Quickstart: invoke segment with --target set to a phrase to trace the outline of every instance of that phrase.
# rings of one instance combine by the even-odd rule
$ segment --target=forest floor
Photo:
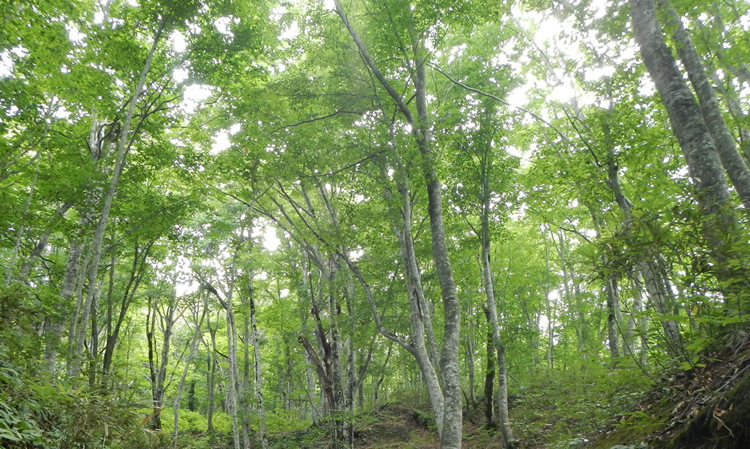
[[[516,388],[509,397],[513,430],[521,449],[685,449],[750,449],[750,338],[744,335],[734,343],[728,341],[724,348],[700,360],[693,370],[677,370],[656,380],[643,381],[645,375],[636,376],[637,367],[627,367],[556,376],[541,376],[521,389]],[[440,447],[434,422],[426,401],[414,399],[384,404],[376,409],[358,414],[354,420],[355,439],[354,447],[358,449],[430,449]],[[503,447],[499,430],[487,429],[484,414],[484,403],[480,402],[464,412],[464,449],[499,449]],[[327,448],[330,444],[326,426],[316,426],[309,429],[270,434],[270,447],[275,448]],[[212,448],[231,447],[218,442]]]
[[[693,370],[677,370],[651,383],[633,382],[635,368],[618,369],[601,377],[600,373],[592,373],[590,377],[578,375],[574,378],[556,377],[543,377],[521,391],[511,395],[510,405],[514,431],[521,449],[609,449],[613,447],[639,449],[750,449],[750,338],[743,334],[723,348],[700,360]],[[387,404],[361,417],[355,426],[356,434],[355,447],[363,449],[426,449],[439,447],[428,407],[402,404]],[[500,432],[485,427],[483,412],[483,403],[465,411],[463,448],[468,449],[498,449],[503,447]]]
[[[631,409],[614,421],[596,437],[595,442],[588,446],[592,449],[610,449],[614,444],[631,445],[643,443],[650,449],[750,449],[750,338],[743,330],[733,337],[729,334],[725,347],[706,357],[691,370],[677,372],[665,378]]]

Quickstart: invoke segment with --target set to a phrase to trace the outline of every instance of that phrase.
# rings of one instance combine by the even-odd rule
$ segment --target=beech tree
[[[543,395],[555,396],[544,413],[566,413],[567,439],[548,444],[568,447],[615,414],[625,429],[640,417],[625,410],[635,396],[676,370],[694,373],[710,364],[709,350],[745,344],[747,321],[747,210],[750,206],[747,41],[748,6],[739,2],[703,5],[657,0],[496,4],[482,1],[316,0],[287,2],[206,0],[5,2],[0,8],[0,329],[0,447],[207,447],[356,446],[371,432],[370,423],[406,405],[427,444],[454,449],[480,441],[512,448],[537,437],[528,409]],[[577,408],[560,403],[575,391]]]

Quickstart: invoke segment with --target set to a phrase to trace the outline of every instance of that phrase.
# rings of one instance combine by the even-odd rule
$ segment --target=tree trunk
[[[485,406],[485,414],[486,424],[488,428],[496,428],[497,426],[495,419],[495,403],[494,386],[497,369],[496,362],[496,351],[493,338],[493,329],[490,327],[487,333],[486,346],[486,357],[487,361],[486,368],[484,388]],[[488,323],[491,327],[491,320],[488,307],[484,306],[483,309]]]
[[[489,212],[490,208],[490,196],[488,191],[483,200],[481,239],[482,250],[481,254],[482,268],[482,281],[487,303],[487,309],[494,347],[497,353],[498,379],[498,391],[499,395],[497,421],[503,436],[503,440],[506,448],[511,449],[515,447],[517,443],[514,439],[509,419],[508,405],[507,378],[505,358],[505,347],[500,337],[496,301],[491,269],[490,258]],[[489,182],[488,178],[485,182]]]
[[[176,321],[175,315],[178,301],[175,294],[174,285],[171,292],[167,293],[168,297],[165,310],[161,310],[164,306],[163,299],[159,300],[149,297],[149,308],[147,312],[147,332],[149,367],[153,405],[153,417],[150,424],[154,430],[161,430],[161,415],[167,383],[167,371],[169,364],[171,341],[174,325]],[[159,352],[155,334],[157,328],[157,317],[162,336],[162,346]]]
[[[443,382],[442,388],[443,406],[441,441],[441,449],[460,449],[462,438],[462,395],[460,385],[459,352],[460,307],[448,252],[442,214],[442,197],[441,186],[433,161],[432,138],[427,104],[425,59],[424,37],[419,37],[411,30],[414,54],[412,62],[417,72],[413,74],[417,114],[416,118],[398,93],[390,84],[378,69],[358,35],[350,24],[339,1],[334,0],[335,9],[350,33],[367,65],[380,84],[388,93],[412,128],[412,133],[422,158],[423,174],[427,188],[433,260],[436,268],[443,302],[444,324],[442,353],[440,363],[440,371]]]
[[[65,271],[62,282],[60,296],[63,302],[67,302],[71,300],[75,293],[75,286],[79,276],[79,272],[83,247],[84,246],[75,239],[70,245]],[[55,374],[58,351],[58,346],[62,336],[62,322],[54,322],[52,325],[48,334],[49,340],[46,344],[45,349],[45,360],[48,370],[51,374]]]
[[[108,375],[110,371],[116,345],[119,338],[120,331],[128,310],[133,301],[147,267],[146,262],[151,248],[155,241],[148,242],[139,252],[139,246],[137,242],[135,244],[132,264],[129,278],[121,297],[119,311],[113,328],[111,324],[113,317],[108,317],[107,324],[107,334],[102,365],[102,371],[104,378]]]
[[[660,9],[666,13],[666,29],[671,30],[677,46],[677,51],[686,69],[690,81],[698,97],[701,113],[722,163],[746,210],[750,212],[750,172],[744,160],[738,151],[737,146],[723,118],[718,100],[702,62],[692,42],[679,17],[668,0],[657,0]]]
[[[259,344],[259,335],[257,327],[257,319],[254,295],[253,276],[251,271],[248,280],[250,315],[250,319],[252,332],[251,337],[254,350],[255,370],[255,394],[258,408],[259,430],[259,436],[262,449],[269,449],[268,441],[266,433],[266,419],[265,412],[262,389],[263,382],[261,366],[261,358]]]
[[[654,0],[630,0],[632,19],[636,39],[645,64],[667,109],[673,132],[676,136],[687,162],[689,172],[697,192],[697,197],[703,218],[703,231],[706,237],[711,255],[716,265],[716,276],[720,282],[727,284],[734,275],[729,252],[737,224],[735,215],[730,206],[730,198],[720,160],[710,133],[703,119],[701,111],[677,66],[676,62],[663,37],[656,15]]]
[[[213,420],[215,409],[215,389],[216,369],[217,365],[216,356],[217,352],[216,347],[216,335],[217,329],[211,327],[210,313],[207,320],[207,325],[211,342],[211,346],[207,350],[207,366],[208,370],[207,377],[207,432],[212,436],[214,432]]]
[[[117,145],[117,154],[110,182],[104,198],[104,203],[96,226],[92,243],[92,261],[89,267],[87,296],[82,309],[81,324],[78,333],[75,337],[76,354],[81,354],[83,347],[86,323],[89,319],[89,310],[97,292],[95,286],[101,257],[104,234],[107,227],[110,212],[113,201],[125,163],[126,156],[136,136],[135,132],[131,137],[130,129],[135,110],[135,106],[144,88],[154,54],[159,43],[166,23],[166,13],[162,19],[147,57],[134,92],[130,100]],[[80,360],[76,357],[73,372],[76,376],[80,368]]]
[[[206,299],[204,299],[200,320],[196,324],[195,331],[190,344],[190,351],[187,357],[180,380],[175,398],[173,404],[173,430],[172,437],[173,447],[176,447],[176,443],[179,429],[179,411],[181,399],[184,389],[186,378],[193,358],[198,346],[202,332],[202,324],[208,312],[208,303]],[[193,392],[194,395],[194,384],[192,384]]]
[[[619,338],[617,314],[617,310],[619,310],[619,294],[617,278],[613,273],[607,276],[605,284],[606,307],[607,313],[608,344],[613,364],[616,363],[620,355],[619,348]]]

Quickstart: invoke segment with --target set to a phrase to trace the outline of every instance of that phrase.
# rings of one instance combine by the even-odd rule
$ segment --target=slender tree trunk
[[[163,304],[164,298],[157,300],[150,296],[149,301],[149,310],[147,316],[147,338],[149,350],[149,361],[153,406],[153,417],[151,423],[151,427],[156,430],[161,430],[161,413],[163,409],[167,380],[167,370],[169,365],[171,342],[174,325],[176,321],[175,315],[178,301],[173,284],[171,292],[167,293],[166,306]],[[161,350],[156,349],[158,345],[155,333],[157,328],[157,318],[162,335],[162,343]]]
[[[207,380],[207,432],[211,435],[215,434],[214,433],[213,419],[215,410],[215,394],[216,364],[217,366],[216,357],[217,352],[216,347],[216,335],[217,329],[211,327],[210,313],[207,318],[207,325],[210,337],[211,345],[207,350],[207,369],[208,367]]]
[[[505,358],[505,348],[499,334],[499,320],[497,314],[497,307],[491,270],[490,257],[489,214],[490,201],[489,193],[483,197],[483,205],[481,237],[482,250],[481,254],[482,266],[482,281],[487,303],[487,309],[492,335],[493,345],[497,353],[498,378],[498,391],[499,395],[497,421],[503,436],[503,440],[506,448],[511,449],[515,447],[517,443],[513,437],[509,418],[508,405],[507,378]]]
[[[467,405],[474,407],[476,406],[477,402],[475,390],[475,349],[475,344],[472,336],[470,334],[465,340],[466,343],[465,348],[466,353],[465,356],[467,367],[469,382],[468,389],[469,391]]]
[[[393,340],[389,344],[388,349],[385,360],[381,368],[380,373],[381,373],[376,382],[374,388],[373,395],[373,399],[376,405],[378,403],[379,399],[380,388],[384,380],[386,372],[387,367],[391,357],[393,346]]]
[[[104,197],[104,201],[92,242],[92,261],[89,267],[87,296],[82,308],[81,325],[75,338],[76,354],[80,354],[83,348],[86,323],[88,323],[90,308],[96,294],[96,282],[101,257],[103,241],[113,201],[125,163],[126,156],[130,147],[136,136],[130,133],[131,122],[135,113],[135,106],[143,91],[152,61],[164,29],[167,15],[164,14],[145,62],[138,83],[130,100],[127,112],[123,122],[120,138],[117,144],[117,154],[108,189]],[[80,360],[76,357],[72,370],[74,375],[77,375],[80,369]]]
[[[108,318],[107,323],[107,335],[106,339],[102,365],[102,372],[105,377],[109,374],[116,346],[118,341],[121,328],[131,304],[139,287],[145,273],[147,267],[146,262],[150,252],[151,248],[155,241],[151,241],[139,249],[138,243],[135,244],[132,264],[129,278],[121,297],[119,311],[114,326],[111,325],[113,317]],[[112,261],[114,265],[114,254]]]
[[[195,331],[190,344],[190,351],[187,357],[180,380],[175,398],[173,404],[173,430],[172,437],[173,447],[176,447],[179,428],[179,413],[181,398],[184,390],[186,378],[201,337],[203,322],[208,312],[208,303],[206,299],[204,299],[201,315],[199,320],[196,324]],[[194,384],[192,384],[193,392],[194,395]]]
[[[248,280],[250,315],[252,334],[252,344],[254,349],[255,371],[255,394],[258,408],[259,426],[259,436],[262,449],[268,449],[268,441],[266,433],[266,422],[265,409],[262,390],[263,382],[261,363],[261,358],[259,344],[259,335],[257,327],[257,316],[255,302],[253,282],[253,274],[250,273]]]
[[[427,188],[428,202],[428,211],[432,241],[432,252],[440,286],[444,316],[443,345],[440,363],[443,397],[441,443],[441,449],[460,449],[462,438],[462,395],[460,385],[459,354],[460,306],[454,280],[447,246],[442,211],[442,197],[441,186],[433,161],[435,156],[432,149],[432,135],[427,105],[425,55],[423,37],[419,37],[410,29],[412,35],[413,61],[415,72],[413,76],[417,115],[416,119],[400,96],[378,69],[358,35],[350,24],[339,1],[334,0],[336,11],[347,28],[367,65],[380,84],[388,93],[412,128],[412,133],[422,157],[423,174]]]
[[[66,267],[62,282],[60,296],[63,302],[67,302],[71,300],[75,293],[75,286],[79,276],[79,272],[83,248],[82,244],[74,240],[70,245]],[[53,322],[48,334],[49,340],[46,344],[45,349],[45,360],[48,370],[51,374],[55,374],[58,352],[58,346],[62,336],[62,322]]]
[[[605,289],[607,316],[608,342],[610,355],[614,364],[620,356],[619,345],[619,338],[617,314],[617,310],[619,310],[619,294],[617,277],[611,273],[607,278],[605,284]]]

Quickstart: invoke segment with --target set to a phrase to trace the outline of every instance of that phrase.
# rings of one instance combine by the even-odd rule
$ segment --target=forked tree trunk
[[[387,91],[389,95],[412,128],[412,134],[422,158],[423,175],[427,190],[432,247],[432,254],[438,278],[443,304],[444,322],[442,351],[440,363],[440,371],[442,382],[443,410],[442,422],[441,449],[460,449],[462,440],[462,394],[460,386],[459,356],[460,306],[448,251],[443,220],[441,183],[438,178],[433,160],[435,156],[432,147],[432,134],[427,104],[425,57],[426,52],[422,36],[417,36],[413,29],[409,30],[412,37],[413,58],[412,62],[415,69],[413,76],[417,114],[416,118],[400,95],[385,78],[370,56],[367,49],[348,20],[339,1],[334,0],[335,9],[355,42],[365,62],[382,87]]]
[[[125,163],[126,156],[136,136],[130,132],[131,123],[135,113],[135,106],[143,91],[153,58],[165,27],[167,14],[164,14],[143,67],[136,87],[130,100],[117,145],[117,154],[109,186],[103,199],[104,201],[95,230],[92,242],[92,261],[89,267],[88,278],[88,288],[86,298],[83,304],[79,327],[74,338],[75,351],[73,355],[71,373],[75,376],[80,372],[80,355],[83,351],[86,326],[89,321],[89,314],[97,291],[96,287],[103,242],[113,201]],[[98,354],[91,354],[93,358]]]
[[[179,428],[179,413],[181,398],[184,390],[186,378],[194,356],[201,338],[203,322],[208,312],[208,302],[204,294],[204,298],[201,315],[199,320],[196,324],[196,326],[190,345],[190,350],[186,359],[184,362],[185,363],[173,404],[173,428],[172,439],[173,447],[176,447]],[[194,383],[191,386],[194,395]]]

